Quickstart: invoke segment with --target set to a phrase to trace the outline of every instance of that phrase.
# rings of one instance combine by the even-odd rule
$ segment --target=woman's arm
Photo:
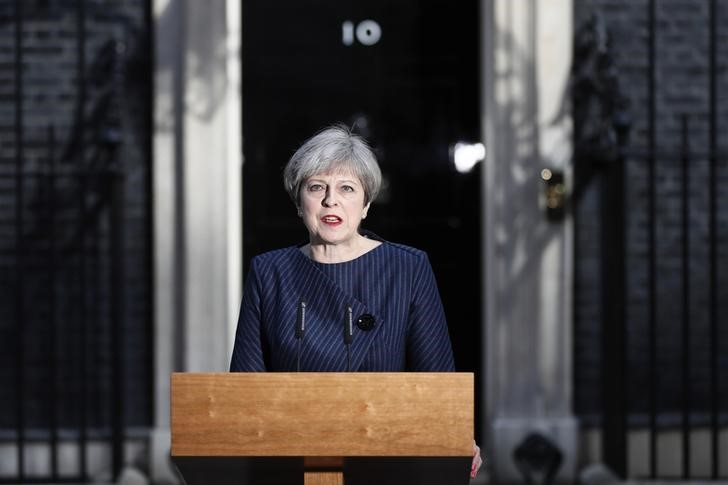
[[[266,370],[261,331],[262,324],[261,309],[261,285],[255,257],[252,262],[250,271],[245,283],[233,351],[230,366],[230,372],[254,372]]]
[[[444,312],[433,270],[425,253],[423,253],[414,273],[413,290],[413,297],[410,303],[410,310],[407,333],[407,370],[423,372],[451,372],[455,370],[451,344]]]

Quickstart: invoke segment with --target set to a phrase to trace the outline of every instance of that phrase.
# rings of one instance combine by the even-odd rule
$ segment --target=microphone
[[[301,300],[298,307],[295,332],[295,337],[297,340],[296,370],[296,371],[300,373],[300,362],[301,346],[304,334],[305,328],[305,318],[306,302],[303,300]]]
[[[346,347],[347,353],[347,372],[350,372],[351,368],[351,357],[350,346],[353,340],[353,327],[352,308],[349,306],[347,306],[345,311],[344,328],[344,343]]]

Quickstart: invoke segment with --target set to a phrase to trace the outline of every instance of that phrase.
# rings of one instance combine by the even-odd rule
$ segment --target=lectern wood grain
[[[172,456],[327,456],[375,456],[440,457],[471,456],[473,443],[473,374],[467,373],[247,373],[190,374],[172,374]]]
[[[339,472],[306,472],[304,475],[304,485],[344,485],[344,480],[343,473]]]

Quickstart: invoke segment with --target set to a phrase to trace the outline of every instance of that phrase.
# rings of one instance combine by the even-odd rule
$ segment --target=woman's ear
[[[365,219],[367,216],[368,211],[371,203],[369,202],[364,206],[362,214],[362,219]]]

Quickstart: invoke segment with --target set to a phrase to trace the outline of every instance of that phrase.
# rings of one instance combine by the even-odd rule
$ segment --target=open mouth
[[[327,224],[338,224],[342,222],[342,220],[339,216],[328,215],[321,218],[321,221]]]

